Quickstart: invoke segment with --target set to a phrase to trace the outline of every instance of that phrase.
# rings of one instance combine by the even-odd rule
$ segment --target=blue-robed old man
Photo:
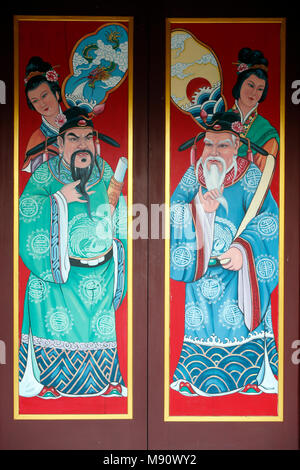
[[[272,324],[271,295],[278,283],[278,207],[268,187],[273,167],[272,161],[263,174],[251,160],[237,156],[241,141],[240,134],[242,126],[236,113],[228,112],[216,115],[203,134],[204,146],[201,158],[187,169],[171,198],[171,240],[170,267],[172,279],[186,283],[185,296],[185,330],[181,354],[170,387],[186,396],[220,396],[237,392],[251,394],[278,393],[278,357]]]

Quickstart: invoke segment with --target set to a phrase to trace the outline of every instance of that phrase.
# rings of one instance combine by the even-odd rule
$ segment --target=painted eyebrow
[[[40,97],[46,93],[48,93],[48,91],[49,90],[45,89],[37,96],[33,96],[31,99],[31,101],[33,100],[40,99]]]
[[[77,138],[77,139],[81,137],[72,132],[71,132],[66,136],[69,137],[69,136],[73,137]],[[86,136],[83,137],[86,137],[93,136],[93,132],[88,133]]]
[[[229,143],[231,145],[233,144],[232,140],[228,138],[222,141],[219,141],[217,145],[223,144],[225,143]]]
[[[47,91],[43,91],[39,96],[35,96],[30,99],[31,102],[40,100]]]
[[[217,145],[224,144],[224,143],[228,143],[232,145],[232,143],[231,139],[228,138],[224,140],[218,142]],[[207,143],[213,144],[213,141],[207,138],[204,138],[204,142]]]
[[[255,85],[255,82],[253,80],[249,79],[248,78],[248,83],[250,83],[254,85]],[[260,84],[260,85],[257,86],[259,87],[264,87],[265,85],[264,84]]]

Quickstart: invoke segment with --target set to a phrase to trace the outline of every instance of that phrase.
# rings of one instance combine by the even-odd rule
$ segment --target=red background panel
[[[71,72],[70,63],[72,51],[77,42],[85,36],[95,33],[101,26],[112,23],[91,21],[38,21],[19,21],[19,28],[19,164],[19,186],[21,194],[30,176],[27,172],[21,171],[28,141],[32,133],[40,127],[41,117],[37,112],[28,108],[24,88],[25,68],[31,56],[39,56],[54,67],[59,75],[59,83],[61,87],[64,80]],[[128,157],[128,76],[107,98],[104,111],[93,120],[95,128],[100,132],[114,138],[120,145],[119,149],[100,141],[101,155],[114,170],[120,157],[124,156]],[[20,414],[127,414],[127,398],[122,398],[109,400],[101,397],[65,398],[44,401],[38,398],[28,398],[20,397]],[[128,320],[127,311],[127,295],[116,313],[116,328],[119,360],[121,372],[127,385],[127,324]],[[30,273],[20,258],[19,269],[19,307],[20,329],[22,324],[23,306],[27,279]],[[126,175],[123,190],[123,195],[127,198],[127,188],[128,180]],[[128,22],[122,22],[123,26],[128,29]],[[61,103],[62,110],[66,109],[65,104]]]
[[[193,23],[180,23],[172,22],[170,30],[182,29],[192,33],[194,37],[210,48],[218,58],[221,67],[223,80],[223,96],[229,110],[235,102],[231,92],[237,77],[237,59],[239,50],[243,47],[261,50],[269,62],[269,89],[266,99],[258,107],[258,113],[267,119],[277,130],[280,135],[280,126],[280,37],[281,25],[277,23],[215,23],[201,22],[197,24]],[[185,397],[170,389],[170,416],[226,416],[231,415],[236,416],[269,415],[274,416],[278,415],[277,400],[277,395],[273,394],[256,397],[237,394],[221,397]],[[189,114],[182,111],[171,101],[170,120],[170,195],[172,194],[186,170],[190,165],[190,149],[179,152],[178,147],[187,140],[197,135],[202,130]],[[185,284],[170,280],[170,383],[177,365],[181,350],[184,333],[184,308]],[[278,340],[278,288],[272,293],[272,306],[273,324],[276,341]],[[274,176],[272,181],[271,190],[275,199],[279,204],[279,162],[280,156],[278,156]],[[201,157],[202,145],[200,141],[197,145],[197,159]]]

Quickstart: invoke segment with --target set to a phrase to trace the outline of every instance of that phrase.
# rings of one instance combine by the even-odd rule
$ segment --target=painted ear
[[[61,136],[57,136],[57,141],[59,148],[60,151],[62,151],[64,146],[64,142],[62,137]]]

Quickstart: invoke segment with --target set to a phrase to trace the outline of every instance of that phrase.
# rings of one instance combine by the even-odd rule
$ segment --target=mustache
[[[228,214],[228,205],[227,201],[223,195],[221,195],[221,188],[225,178],[226,174],[226,164],[223,158],[215,156],[209,156],[203,163],[201,157],[199,164],[201,161],[203,165],[203,173],[206,184],[208,191],[215,189],[219,189],[220,195],[216,200],[223,206]],[[220,172],[216,163],[212,162],[218,162],[222,165],[222,169]],[[208,163],[211,162],[210,170],[208,168]]]
[[[203,165],[203,172],[207,185],[207,189],[211,190],[216,188],[219,189],[223,183],[226,173],[226,164],[223,158],[214,156],[209,156],[205,161]],[[216,163],[213,162],[218,162],[222,165],[222,169],[220,172]],[[208,163],[211,162],[210,170],[208,170]]]

